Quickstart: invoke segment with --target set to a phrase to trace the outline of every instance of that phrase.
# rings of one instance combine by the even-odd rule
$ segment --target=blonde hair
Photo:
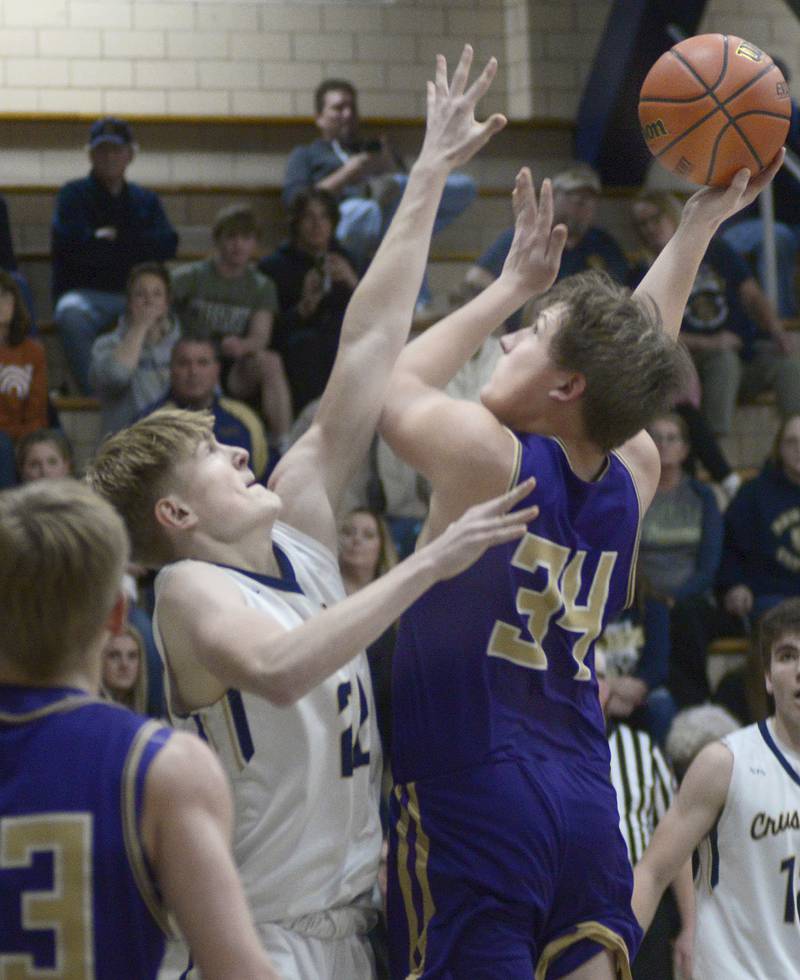
[[[148,674],[146,649],[142,633],[129,621],[118,634],[110,637],[103,651],[103,678],[105,673],[105,660],[107,652],[119,636],[128,635],[134,642],[138,650],[139,658],[139,666],[136,680],[130,692],[122,697],[117,697],[103,682],[102,694],[110,700],[123,704],[139,714],[146,714],[148,689]]]
[[[213,438],[213,417],[211,413],[171,409],[161,409],[108,438],[101,446],[95,458],[87,470],[86,479],[93,488],[114,506],[124,519],[130,535],[133,559],[151,567],[158,567],[175,558],[169,540],[155,516],[155,505],[160,498],[175,489],[174,476],[177,465],[190,459],[200,445]]]
[[[120,593],[122,577],[128,558],[128,542],[123,523],[111,507],[88,487],[72,479],[36,481],[0,495],[0,657],[28,679],[47,682],[75,664],[99,634]]]

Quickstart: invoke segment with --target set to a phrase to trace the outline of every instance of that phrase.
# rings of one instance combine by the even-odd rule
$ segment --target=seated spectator
[[[45,351],[40,342],[29,337],[30,318],[16,281],[7,271],[0,269],[0,488],[13,486],[16,482],[14,443],[20,438],[47,425],[47,381]]]
[[[327,191],[310,189],[296,194],[289,207],[289,239],[259,263],[259,269],[275,284],[278,293],[279,311],[276,320],[273,346],[281,355],[290,387],[294,412],[298,415],[307,404],[320,396],[330,374],[337,351],[340,331],[347,305],[359,280],[350,259],[333,235],[340,216],[335,198]]]
[[[116,328],[110,333],[100,336],[94,343],[91,354],[90,381],[100,398],[102,415],[101,434],[105,436],[131,424],[151,402],[162,395],[169,383],[169,363],[172,349],[180,336],[180,326],[170,313],[170,279],[165,267],[157,263],[142,263],[131,270],[127,286],[127,307]]]
[[[355,260],[357,271],[362,274],[376,250],[390,222],[407,180],[403,164],[386,139],[365,141],[360,138],[357,93],[351,82],[341,79],[326,79],[315,90],[316,125],[321,137],[311,143],[293,148],[288,160],[283,189],[283,202],[288,208],[298,192],[314,188],[329,191],[339,200],[340,216],[335,235]],[[452,173],[447,179],[433,229],[434,236],[448,225],[466,209],[476,196],[475,182],[468,175]],[[430,304],[431,294],[426,280],[419,295],[418,307]],[[381,191],[377,191],[373,178],[384,178]]]
[[[753,623],[779,602],[800,593],[800,415],[793,415],[784,420],[777,434],[771,455],[759,475],[744,484],[726,510],[724,546],[718,580],[724,610],[732,616]]]
[[[16,449],[17,472],[21,483],[26,483],[41,479],[58,479],[73,476],[73,451],[68,439],[61,430],[50,428],[41,428],[23,437],[18,441]]]
[[[366,508],[352,511],[345,519],[341,527],[339,539],[339,565],[346,594],[351,595],[390,570],[399,561],[388,526],[380,515]],[[391,666],[397,628],[393,625],[367,649],[376,705],[377,720],[386,762],[389,758],[391,726]]]
[[[137,264],[147,261],[163,262],[175,256],[178,239],[155,193],[125,179],[125,172],[133,159],[135,146],[130,125],[119,119],[107,117],[97,120],[91,127],[89,137],[89,155],[92,167],[89,176],[66,184],[58,192],[52,226],[52,284],[55,320],[67,360],[80,391],[89,392],[89,370],[92,344],[99,333],[113,323],[125,311],[125,287],[130,271]]]
[[[172,350],[168,389],[163,396],[147,406],[141,414],[146,415],[162,407],[174,407],[197,411],[211,411],[214,417],[214,436],[222,444],[238,446],[248,451],[250,459],[249,464],[257,480],[264,482],[271,468],[266,435],[261,420],[253,410],[243,403],[219,394],[220,362],[215,343],[207,338],[199,338],[188,335],[179,339]]]
[[[147,674],[144,644],[141,636],[135,628],[128,623],[119,633],[110,635],[102,654],[102,669],[101,690],[109,699],[121,704],[141,714],[147,714]]]
[[[185,332],[197,336],[209,337],[217,342],[223,359],[222,382],[224,390],[236,398],[246,400],[256,399],[272,440],[283,452],[292,418],[291,398],[280,355],[269,348],[272,340],[273,317],[279,306],[274,283],[252,266],[259,242],[259,229],[253,209],[245,205],[234,205],[219,212],[212,227],[214,251],[210,258],[175,269],[172,274],[173,304]]]
[[[722,520],[712,488],[688,476],[682,468],[688,453],[688,432],[682,419],[676,414],[667,414],[653,420],[649,428],[660,455],[661,471],[658,488],[642,523],[638,570],[651,600],[670,612],[661,621],[662,636],[651,639],[666,648],[669,667],[669,689],[680,706],[697,703],[709,697],[705,669],[707,641],[704,630],[695,627],[713,616],[712,591],[719,564],[722,544]],[[655,620],[651,631],[658,627]]]
[[[0,194],[0,268],[10,273],[17,283],[30,317],[30,335],[34,337],[38,335],[34,306],[33,295],[27,279],[19,272],[13,246],[8,208],[5,198]]]
[[[684,603],[673,611],[672,645],[674,669],[670,686],[681,706],[700,703],[709,697],[706,673],[706,652],[711,640],[721,636],[750,636],[762,615],[785,598],[797,595],[800,582],[800,416],[791,416],[780,426],[770,458],[759,475],[742,486],[725,511],[722,557],[716,580],[719,603],[716,608],[703,602]],[[766,707],[758,671],[758,656],[751,651],[748,666],[731,679],[725,678],[715,694],[715,700],[723,701],[743,722],[763,717]]]
[[[554,223],[567,226],[568,234],[560,265],[557,281],[579,272],[593,269],[605,271],[618,282],[626,283],[629,273],[628,264],[623,251],[614,238],[605,230],[593,224],[602,187],[599,176],[588,164],[578,163],[552,177],[553,194]],[[463,298],[474,296],[499,277],[511,246],[514,230],[513,224],[503,232],[467,272],[462,287]],[[510,328],[515,329],[522,323],[518,312],[507,321]]]
[[[713,433],[718,436],[730,433],[737,400],[748,400],[765,390],[774,389],[780,413],[784,415],[800,412],[800,360],[796,353],[797,339],[784,331],[774,309],[743,259],[720,239],[712,239],[695,281],[682,323],[681,339],[689,350],[699,373],[702,386],[702,412]],[[677,228],[676,201],[665,192],[645,191],[639,194],[633,206],[634,222],[652,258],[659,253]]]
[[[777,289],[777,309],[781,317],[794,317],[797,313],[797,301],[795,289],[798,249],[800,245],[800,208],[798,201],[800,186],[788,168],[783,167],[773,179],[772,188],[775,221],[774,225]],[[760,216],[760,204],[756,201],[723,224],[720,234],[723,240],[745,258],[754,259],[762,289],[766,282],[766,260],[763,222]],[[796,101],[792,98],[790,128],[784,145],[796,153],[800,153],[800,112]],[[772,58],[788,82],[791,78],[786,65],[780,58]]]

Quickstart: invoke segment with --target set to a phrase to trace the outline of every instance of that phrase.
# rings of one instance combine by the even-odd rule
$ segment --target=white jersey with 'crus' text
[[[696,880],[697,916],[694,979],[699,980],[787,980],[800,976],[800,760],[776,741],[773,722],[761,722],[731,734],[722,740],[733,754],[733,769],[726,802],[716,826],[701,845],[699,874]]]

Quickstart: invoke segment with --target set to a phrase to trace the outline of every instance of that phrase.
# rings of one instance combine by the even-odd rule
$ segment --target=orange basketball
[[[651,68],[641,88],[638,111],[644,139],[655,158],[667,169],[696,184],[728,185],[736,172],[745,166],[755,175],[769,164],[786,139],[790,122],[791,106],[788,85],[772,59],[753,44],[731,35],[708,34],[688,38],[664,53]]]

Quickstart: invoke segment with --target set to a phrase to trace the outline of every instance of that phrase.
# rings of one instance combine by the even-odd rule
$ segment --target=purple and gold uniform
[[[593,645],[607,621],[631,601],[641,508],[632,476],[620,456],[612,452],[596,481],[586,483],[575,475],[559,440],[518,433],[515,483],[536,475],[537,487],[518,507],[538,503],[541,513],[522,540],[491,549],[466,572],[434,586],[403,617],[394,661],[393,710],[393,771],[396,783],[392,801],[389,908],[393,976],[482,980],[554,979],[571,972],[605,946],[615,952],[624,976],[641,936],[631,910],[632,873],[619,829],[615,794],[609,780],[610,758],[593,666]]]
[[[170,730],[116,705],[68,688],[38,688],[0,685],[0,976],[80,978],[84,980],[150,980],[156,976],[163,955],[166,918],[141,845],[139,830],[145,777],[152,760],[171,734]]]

